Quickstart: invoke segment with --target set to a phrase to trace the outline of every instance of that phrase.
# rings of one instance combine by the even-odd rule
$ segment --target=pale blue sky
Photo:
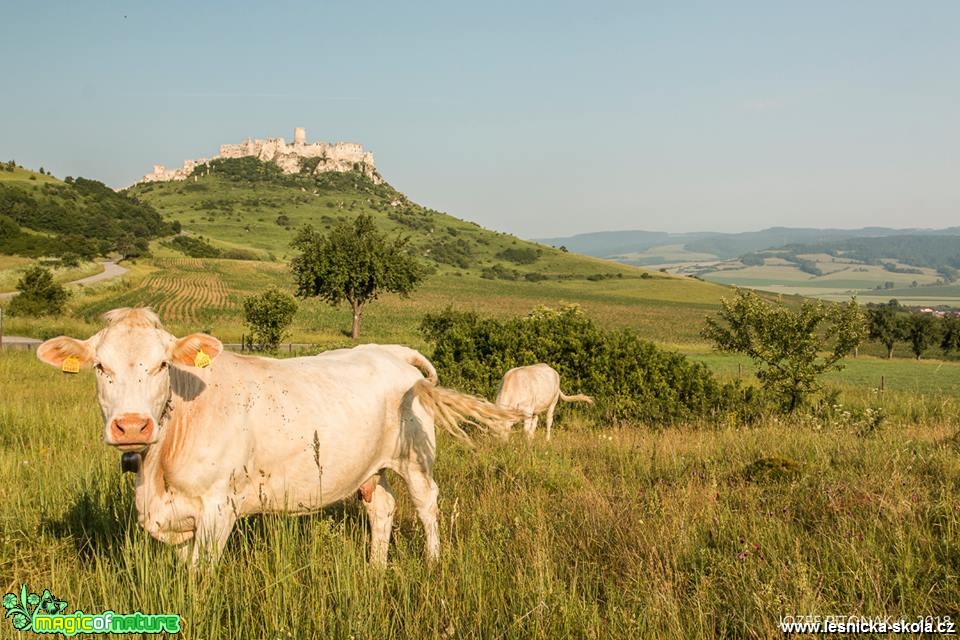
[[[373,152],[384,178],[418,202],[491,227],[531,238],[603,230],[750,230],[774,225],[852,227],[868,225],[938,227],[960,223],[960,2],[839,2],[567,3],[563,2],[379,3],[34,2],[0,4],[0,158],[125,187],[160,163],[177,166],[184,158],[214,155],[219,144],[252,137],[292,137],[293,126],[304,126],[311,140],[357,141]]]

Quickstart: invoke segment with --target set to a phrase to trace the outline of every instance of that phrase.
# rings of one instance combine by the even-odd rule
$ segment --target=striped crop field
[[[225,317],[236,318],[239,314],[243,299],[254,291],[273,285],[285,285],[283,277],[284,269],[282,265],[267,263],[245,263],[237,261],[185,258],[158,258],[151,263],[153,267],[139,278],[131,279],[128,287],[99,296],[79,306],[78,311],[85,317],[92,318],[109,309],[125,306],[150,306],[167,322],[185,324],[209,323]]]

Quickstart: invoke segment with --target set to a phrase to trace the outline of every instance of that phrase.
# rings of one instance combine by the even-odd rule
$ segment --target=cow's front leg
[[[178,560],[183,564],[191,563],[194,547],[194,541],[192,537],[191,539],[187,541],[174,546],[174,547]]]
[[[228,502],[204,502],[202,515],[197,522],[191,558],[191,566],[196,567],[205,563],[215,564],[219,559],[225,547],[228,538],[236,522],[236,513]]]

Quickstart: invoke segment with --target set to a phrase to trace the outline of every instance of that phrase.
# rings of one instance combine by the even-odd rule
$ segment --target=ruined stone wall
[[[300,169],[300,158],[321,158],[315,170],[317,174],[331,171],[346,172],[353,170],[356,166],[376,183],[383,182],[376,172],[373,153],[364,151],[361,144],[347,142],[327,143],[319,142],[307,144],[305,130],[297,127],[294,131],[294,143],[289,146],[283,138],[249,139],[239,144],[221,144],[219,154],[211,159],[230,158],[255,157],[264,162],[275,162],[284,173],[298,173]],[[153,173],[144,176],[141,182],[151,182],[185,180],[197,165],[208,162],[207,158],[200,160],[187,160],[181,168],[171,169],[155,164]]]

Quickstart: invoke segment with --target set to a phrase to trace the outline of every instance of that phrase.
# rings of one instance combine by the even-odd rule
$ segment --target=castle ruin
[[[365,151],[360,144],[344,142],[330,143],[321,142],[307,143],[305,128],[294,128],[293,144],[288,145],[283,138],[249,139],[239,144],[225,144],[220,146],[219,154],[210,159],[186,160],[181,168],[171,169],[161,165],[154,165],[154,171],[144,176],[140,182],[186,181],[196,167],[212,160],[226,158],[255,157],[264,162],[274,162],[285,174],[301,173],[301,159],[319,159],[312,173],[337,172],[348,172],[356,169],[378,184],[383,182],[375,168],[373,154]]]

